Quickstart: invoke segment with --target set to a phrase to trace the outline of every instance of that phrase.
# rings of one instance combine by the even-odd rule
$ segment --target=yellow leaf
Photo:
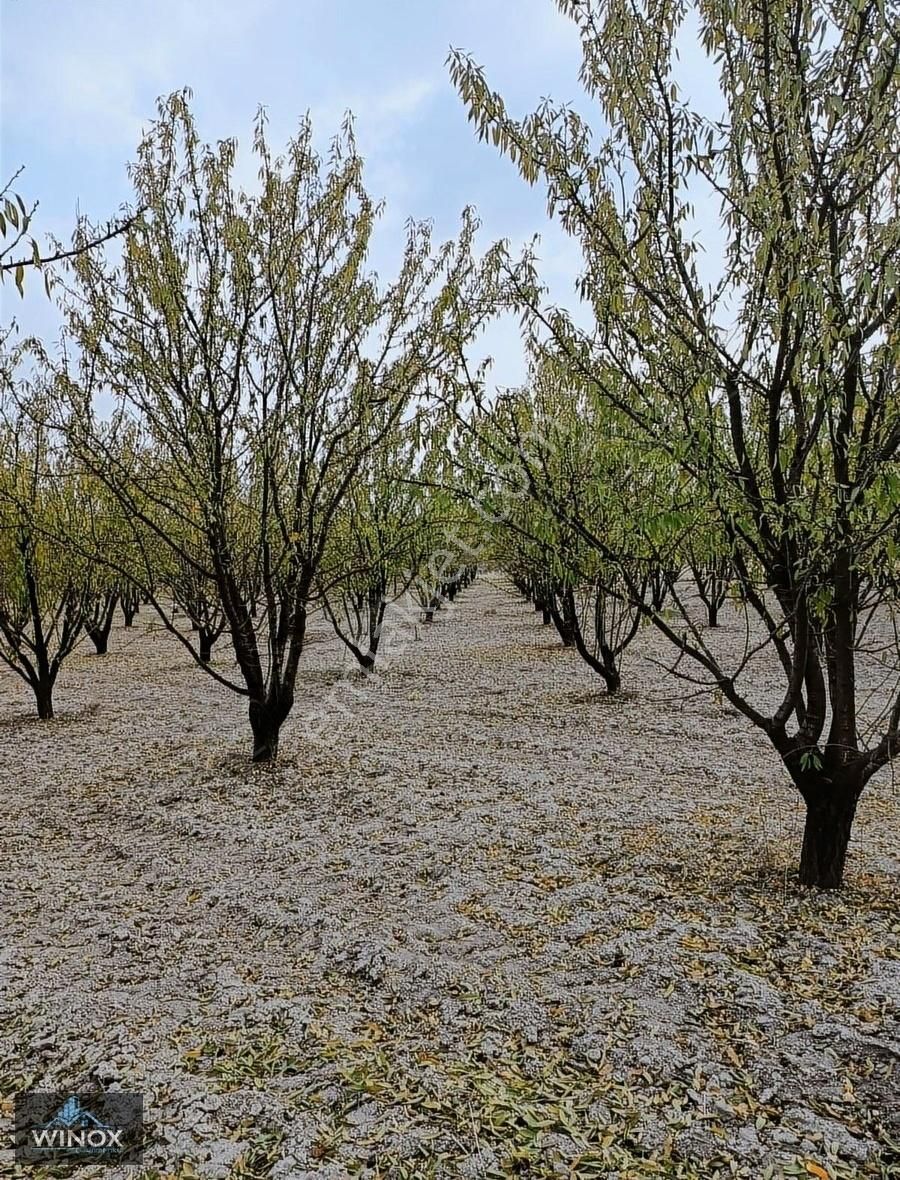
[[[818,1178],[818,1180],[830,1180],[829,1173],[824,1167],[813,1161],[805,1160],[804,1165],[808,1173]]]
[[[708,951],[714,948],[712,944],[706,939],[698,935],[689,935],[681,938],[681,945],[688,949],[703,951]]]

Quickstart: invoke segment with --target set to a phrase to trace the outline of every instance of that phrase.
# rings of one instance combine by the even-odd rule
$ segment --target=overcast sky
[[[310,110],[317,135],[324,142],[337,130],[345,110],[353,110],[370,193],[387,201],[388,212],[378,243],[379,264],[399,251],[405,218],[433,218],[440,239],[454,234],[462,207],[473,203],[483,221],[482,244],[501,236],[520,241],[542,231],[542,271],[557,297],[568,301],[580,260],[577,249],[545,221],[543,191],[529,188],[492,146],[478,142],[449,80],[445,62],[450,46],[470,50],[516,113],[527,113],[546,95],[587,106],[577,79],[580,55],[575,27],[558,13],[553,0],[0,0],[2,57],[2,173],[5,178],[22,163],[27,168],[18,185],[25,199],[41,200],[35,228],[67,236],[78,210],[97,220],[108,218],[130,195],[125,169],[160,96],[189,85],[201,134],[210,140],[232,135],[248,145],[256,107],[266,105],[272,145],[281,146],[304,111]],[[1,292],[3,323],[15,315],[24,330],[54,335],[57,321],[38,281],[31,281],[23,303],[9,282]],[[510,323],[489,337],[497,382],[511,385],[523,375],[516,328]]]

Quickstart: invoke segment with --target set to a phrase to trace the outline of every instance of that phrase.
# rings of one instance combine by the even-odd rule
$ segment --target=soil
[[[5,1117],[18,1090],[120,1088],[144,1093],[147,1139],[143,1168],[79,1169],[78,1177],[395,1177],[900,1176],[900,796],[888,771],[866,788],[855,825],[844,891],[818,895],[794,884],[803,816],[799,798],[765,739],[722,701],[671,676],[663,639],[643,629],[626,658],[623,692],[615,699],[530,607],[490,576],[469,588],[430,625],[394,620],[375,677],[364,678],[317,615],[277,765],[251,767],[246,702],[206,676],[144,608],[127,631],[118,618],[106,657],[82,645],[61,670],[54,722],[37,722],[24,684],[0,671],[3,926],[0,1079]],[[745,647],[745,624],[729,611],[713,642],[738,660]],[[770,700],[780,687],[768,655],[754,665],[754,692]],[[0,1152],[0,1173],[43,1176],[56,1172],[21,1170]],[[227,636],[214,649],[213,667],[228,675]]]

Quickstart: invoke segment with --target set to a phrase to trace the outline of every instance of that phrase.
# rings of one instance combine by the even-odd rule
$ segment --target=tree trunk
[[[565,612],[576,649],[583,660],[603,678],[608,694],[617,693],[621,685],[621,677],[618,669],[615,652],[603,641],[598,627],[596,637],[599,648],[599,658],[588,647],[584,640],[574,603],[573,592],[569,588],[565,593],[567,601]]]
[[[548,625],[551,623],[552,619],[551,613],[549,609],[543,607],[542,614],[542,621],[543,625]]]
[[[52,720],[54,715],[52,699],[53,685],[49,683],[40,682],[36,683],[32,682],[32,687],[36,700],[38,716],[41,720]]]
[[[555,595],[548,600],[548,608],[554,625],[564,646],[569,647],[574,646],[576,641],[575,637],[576,623],[574,611],[570,611],[567,602],[563,601],[563,608],[561,612]]]
[[[252,762],[265,762],[275,760],[277,756],[280,730],[291,708],[293,701],[257,701],[251,700],[249,706],[249,717],[254,740]]]
[[[813,795],[807,801],[807,809],[800,863],[799,878],[801,884],[822,889],[836,889],[841,887],[849,841],[858,798],[854,791],[832,791]]]
[[[106,655],[108,651],[109,630],[101,627],[88,627],[87,633],[95,649],[96,655],[101,656]]]
[[[120,604],[123,614],[125,628],[130,629],[133,625],[134,616],[140,611],[140,598],[136,593],[126,592],[120,596]]]
[[[108,644],[116,609],[119,599],[117,591],[105,595],[103,599],[96,602],[93,609],[92,617],[85,621],[85,630],[93,645],[98,656],[106,655],[108,651]]]
[[[214,640],[214,636],[204,628],[200,628],[199,633],[199,657],[201,662],[205,664],[209,663],[211,659],[211,653]]]
[[[361,666],[368,673],[374,669],[382,635],[387,603],[383,590],[378,600],[375,617],[375,624],[371,631],[368,652],[362,653],[358,656]]]
[[[708,602],[707,614],[708,612],[708,625],[710,628],[714,628],[718,626],[718,604],[715,600]]]

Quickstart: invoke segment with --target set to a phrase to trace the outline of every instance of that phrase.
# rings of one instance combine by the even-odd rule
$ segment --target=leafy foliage
[[[882,572],[896,568],[900,426],[894,380],[898,350],[898,163],[893,134],[900,112],[900,43],[891,7],[857,0],[733,4],[726,0],[598,4],[561,0],[583,38],[582,82],[601,110],[606,130],[599,143],[575,111],[548,102],[525,120],[514,119],[472,61],[455,53],[450,72],[478,130],[514,161],[526,181],[545,185],[549,208],[581,246],[585,264],[579,291],[594,313],[595,331],[582,331],[564,311],[543,306],[537,272],[515,284],[530,330],[576,390],[581,387],[603,419],[613,414],[633,427],[640,462],[664,455],[686,501],[660,512],[639,503],[627,515],[630,534],[664,558],[694,515],[715,538],[706,548],[727,561],[739,599],[757,619],[784,669],[784,696],[774,708],[760,707],[746,687],[749,659],[727,668],[679,597],[679,626],[654,606],[641,608],[697,671],[772,740],[808,807],[809,820],[800,867],[804,882],[838,885],[853,816],[864,783],[900,748],[900,695],[881,718],[866,718],[864,741],[855,673],[871,611],[897,601]],[[676,81],[675,47],[691,16],[697,18],[699,46],[717,75],[725,117],[715,118],[693,108]],[[592,534],[590,509],[556,485],[533,478],[530,493],[603,555],[617,556],[617,543]],[[720,267],[708,282],[696,226],[718,204],[726,240]],[[619,564],[636,603],[641,598],[626,559]],[[900,654],[894,647],[890,668],[900,680]]]

